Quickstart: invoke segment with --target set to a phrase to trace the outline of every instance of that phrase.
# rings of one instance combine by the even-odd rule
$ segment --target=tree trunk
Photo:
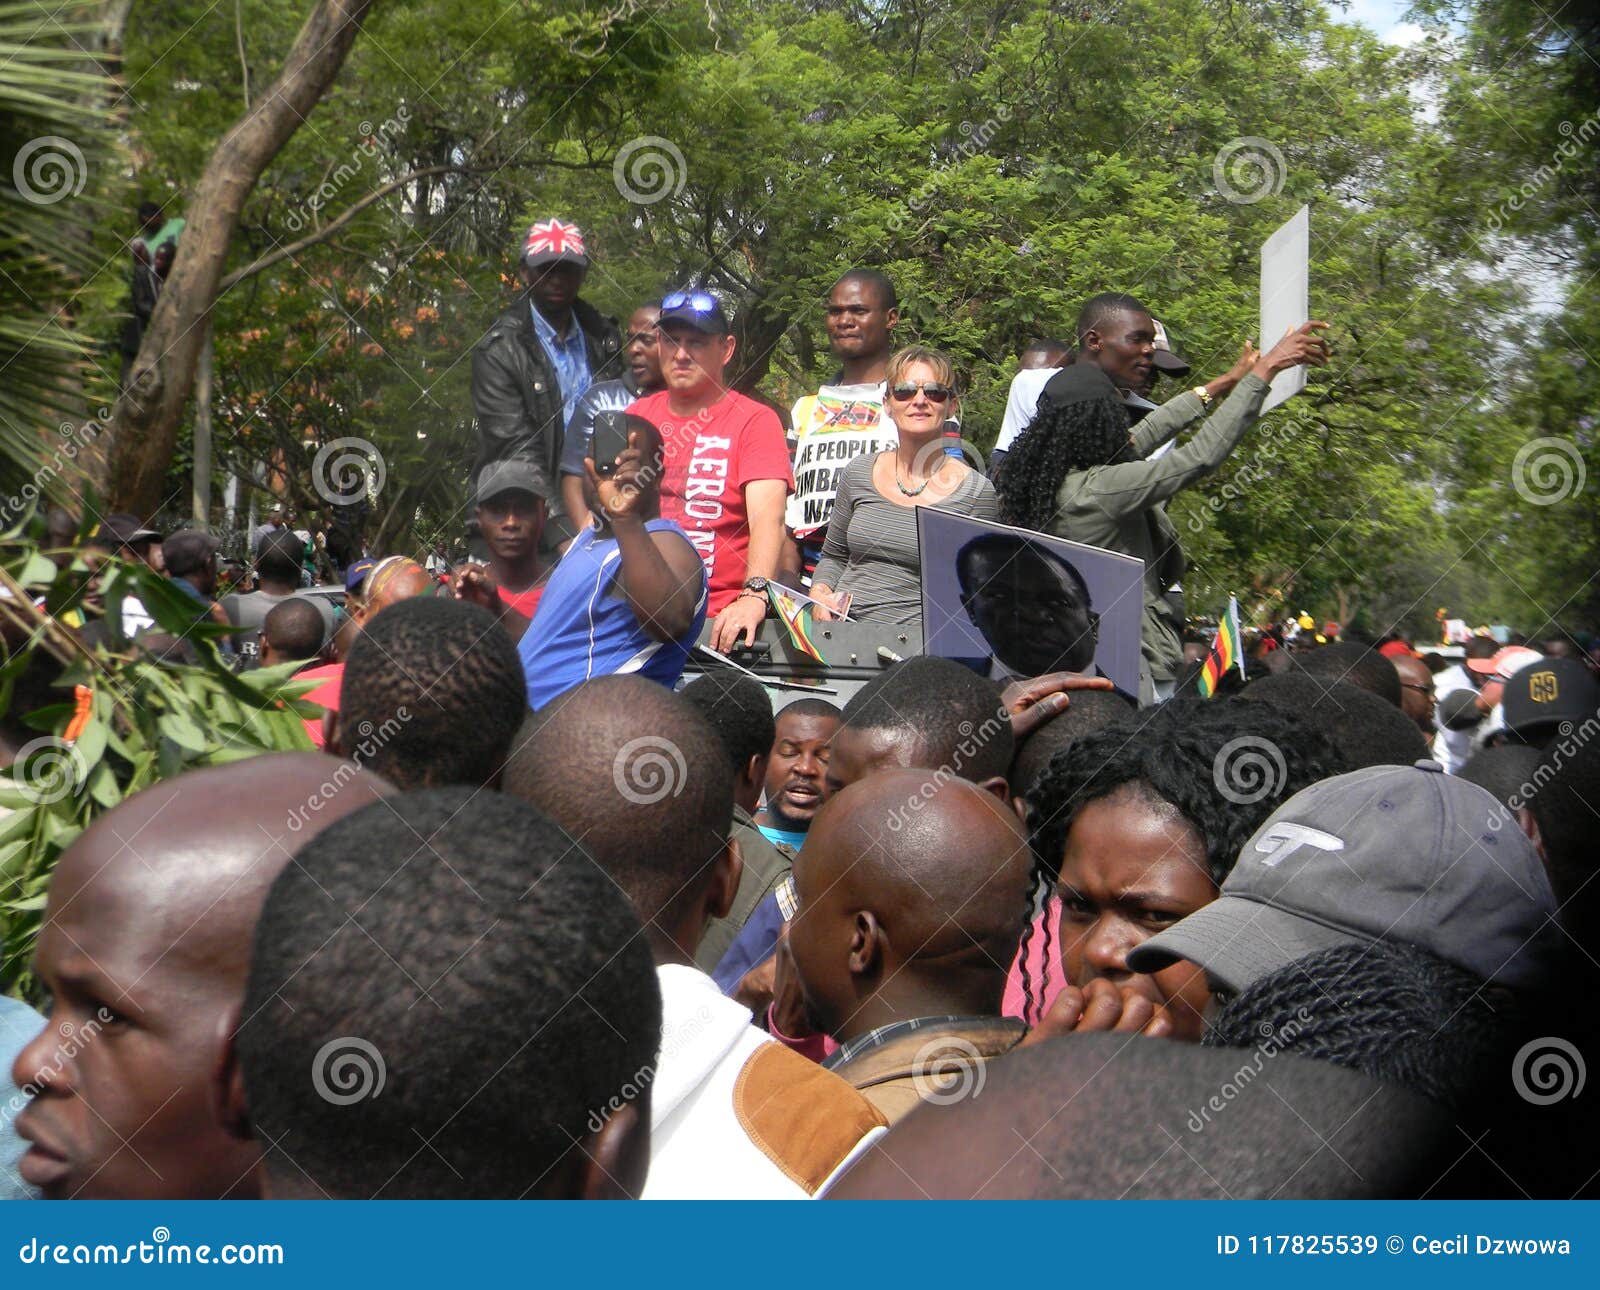
[[[337,75],[374,0],[319,0],[291,47],[278,78],[219,142],[193,192],[180,252],[160,296],[125,389],[116,402],[109,432],[111,439],[108,491],[114,508],[148,517],[163,503],[162,482],[173,457],[184,408],[193,385],[197,360],[230,245],[244,204],[259,177],[315,107]]]

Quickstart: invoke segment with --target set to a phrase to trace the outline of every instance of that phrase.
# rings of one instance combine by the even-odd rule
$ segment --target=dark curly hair
[[[1130,787],[1154,802],[1171,805],[1203,840],[1210,877],[1220,888],[1244,844],[1279,804],[1300,790],[1339,771],[1334,751],[1320,730],[1295,716],[1262,704],[1246,704],[1234,698],[1167,702],[1086,734],[1055,755],[1026,793],[1033,866],[1029,892],[1030,916],[1021,944],[1024,994],[1032,1001],[1027,960],[1033,929],[1033,916],[1057,878],[1068,832],[1083,807]],[[1049,960],[1049,920],[1044,923],[1046,964]]]
[[[1224,1005],[1202,1041],[1208,1046],[1247,1049],[1265,1047],[1354,1069],[1384,1084],[1399,1084],[1460,1114],[1470,1109],[1508,1058],[1518,1029],[1505,999],[1485,999],[1483,982],[1471,973],[1407,943],[1380,942],[1350,944],[1308,956],[1258,980]]]
[[[993,483],[999,496],[1001,518],[1007,523],[1034,530],[1048,530],[1057,508],[1056,495],[1067,474],[1126,460],[1129,453],[1129,415],[1121,399],[1110,396],[1074,402],[1063,408],[1043,404],[999,466]]]

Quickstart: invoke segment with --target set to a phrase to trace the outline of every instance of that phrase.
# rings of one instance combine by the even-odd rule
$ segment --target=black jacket
[[[491,462],[512,459],[532,460],[542,467],[553,486],[558,479],[564,431],[563,407],[557,374],[534,329],[529,298],[524,293],[513,306],[498,316],[474,349],[471,366],[471,393],[477,425],[477,455],[472,468],[473,484],[482,468]],[[598,381],[620,377],[622,342],[617,324],[580,299],[574,303],[574,315],[584,334],[592,379]]]

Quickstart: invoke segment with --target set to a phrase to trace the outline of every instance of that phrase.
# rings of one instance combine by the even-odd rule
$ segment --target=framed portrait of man
[[[1023,529],[922,507],[918,509],[925,653],[956,659],[999,681],[1065,670],[1109,677],[1117,688],[1137,697],[1139,692],[1143,562],[1133,557]]]

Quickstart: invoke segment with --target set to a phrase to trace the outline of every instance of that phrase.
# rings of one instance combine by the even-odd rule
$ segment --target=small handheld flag
[[[826,660],[811,638],[810,632],[812,621],[811,606],[815,602],[797,592],[769,581],[767,585],[768,597],[787,630],[791,641],[797,650],[825,665]]]
[[[1238,608],[1236,598],[1230,597],[1228,608],[1219,625],[1218,630],[1203,664],[1197,683],[1201,695],[1208,698],[1214,695],[1222,679],[1230,668],[1237,662],[1241,679],[1246,677]]]

